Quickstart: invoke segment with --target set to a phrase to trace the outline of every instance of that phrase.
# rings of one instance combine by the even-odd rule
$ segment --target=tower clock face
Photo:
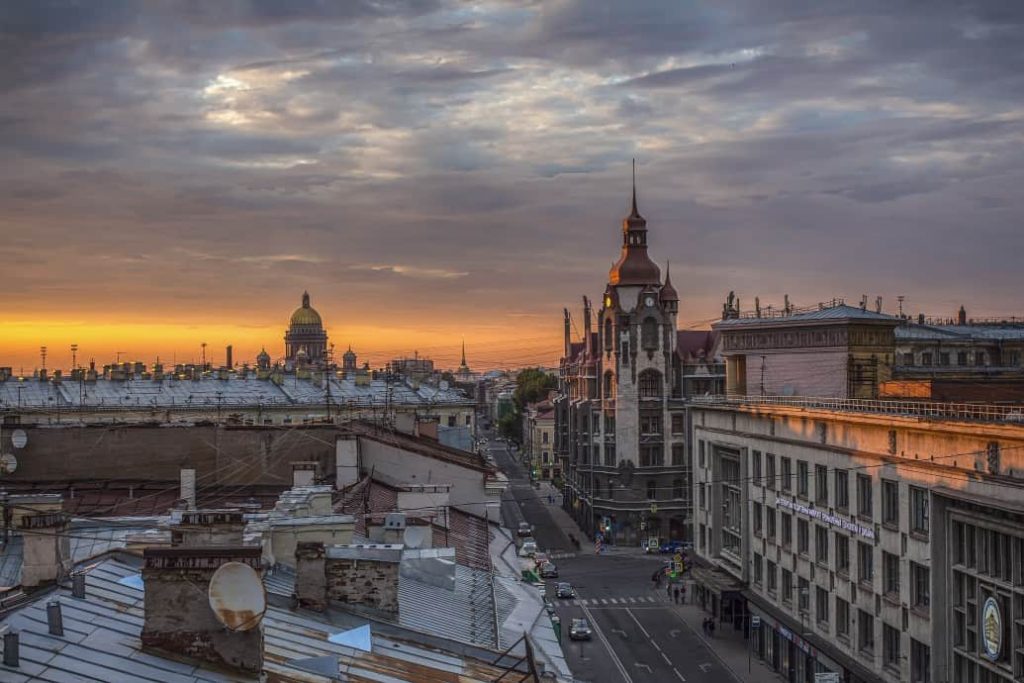
[[[648,296],[647,298],[646,296],[645,302],[646,306],[651,307],[654,305],[654,299],[652,296]]]
[[[604,303],[606,308],[611,308],[612,306],[612,298],[610,295],[606,295]]]

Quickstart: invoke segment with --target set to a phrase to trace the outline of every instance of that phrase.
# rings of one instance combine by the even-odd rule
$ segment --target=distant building
[[[555,412],[551,401],[545,400],[535,405],[529,406],[524,417],[525,422],[526,452],[530,460],[532,474],[537,480],[546,481],[561,479],[561,464],[556,457],[555,448]]]
[[[327,361],[327,333],[323,326],[321,316],[310,304],[310,295],[304,291],[301,306],[294,311],[291,317],[289,327],[284,337],[285,347],[285,363],[300,365],[305,364],[316,366],[326,365]]]

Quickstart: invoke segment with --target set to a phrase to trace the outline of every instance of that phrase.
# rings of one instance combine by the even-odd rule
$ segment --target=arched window
[[[649,317],[642,322],[641,337],[641,344],[644,349],[656,349],[658,346],[658,324],[655,318]]]
[[[660,372],[653,369],[647,369],[640,373],[638,380],[639,398],[662,398],[663,393],[662,386],[662,376]]]
[[[611,398],[614,394],[614,377],[612,371],[610,369],[604,373],[604,381],[603,394],[604,398]]]
[[[609,317],[604,320],[604,346],[606,351],[612,350],[614,341],[613,336],[613,327],[611,318]]]

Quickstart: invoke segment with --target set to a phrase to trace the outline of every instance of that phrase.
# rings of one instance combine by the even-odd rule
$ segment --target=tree
[[[557,387],[557,379],[552,375],[538,368],[527,368],[519,372],[516,381],[517,385],[513,398],[518,412],[522,412],[528,404],[537,402],[545,398],[549,391]]]

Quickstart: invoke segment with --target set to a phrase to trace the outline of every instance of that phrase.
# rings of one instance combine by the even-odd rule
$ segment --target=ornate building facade
[[[321,316],[310,304],[310,295],[304,291],[301,306],[294,311],[291,317],[289,327],[284,337],[285,347],[285,361],[289,364],[298,364],[323,365],[327,363],[327,333],[323,326]]]
[[[688,541],[691,508],[689,455],[687,449],[684,368],[700,366],[713,385],[708,390],[720,391],[721,369],[713,361],[717,336],[708,332],[696,336],[676,331],[679,299],[667,273],[663,282],[660,270],[647,253],[647,222],[638,212],[634,185],[632,211],[623,222],[621,255],[610,271],[601,306],[593,322],[591,302],[584,296],[584,339],[580,342],[571,341],[569,312],[565,310],[565,349],[560,365],[560,395],[556,400],[556,445],[564,476],[564,505],[589,534],[601,533],[607,543],[636,544],[652,538]]]

